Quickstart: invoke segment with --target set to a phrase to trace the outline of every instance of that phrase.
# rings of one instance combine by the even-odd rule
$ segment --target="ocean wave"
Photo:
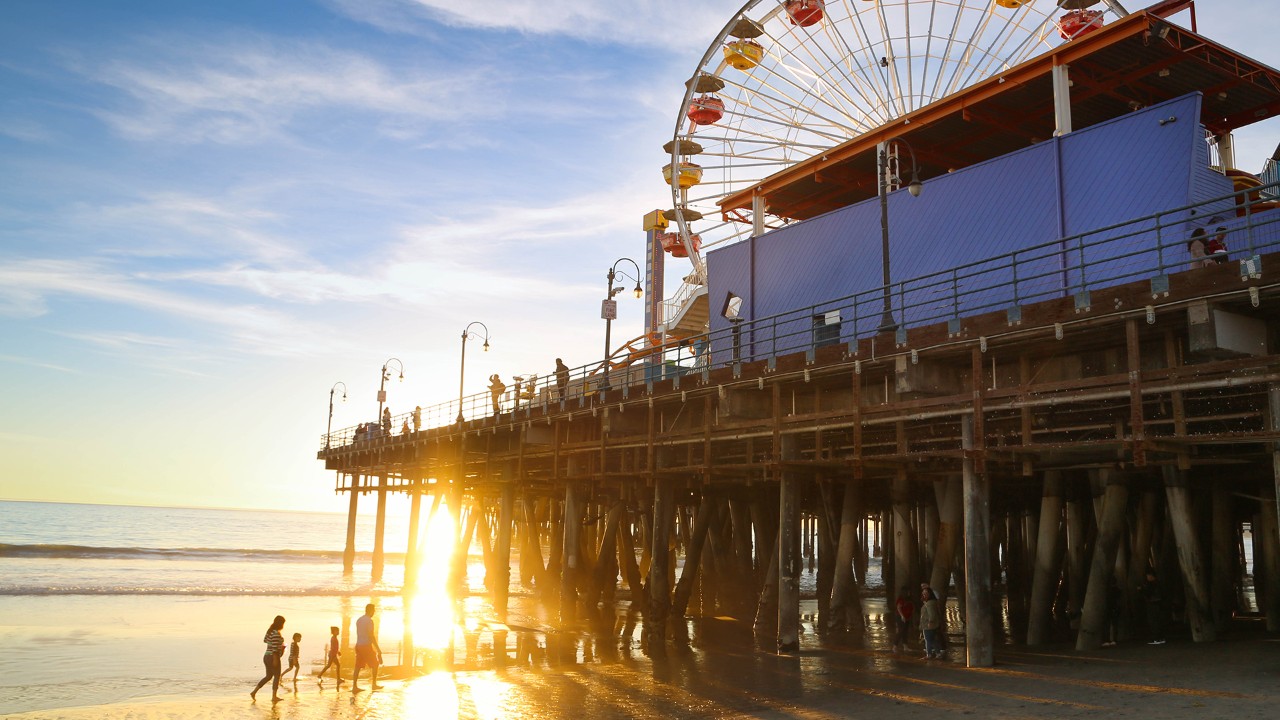
[[[0,558],[85,559],[123,559],[216,560],[241,559],[268,561],[301,562],[342,560],[343,551],[292,549],[219,548],[158,548],[136,547],[108,547],[62,544],[10,544],[0,543]],[[385,559],[389,561],[403,560],[403,553],[385,553]],[[357,552],[357,558],[370,559],[373,553]]]

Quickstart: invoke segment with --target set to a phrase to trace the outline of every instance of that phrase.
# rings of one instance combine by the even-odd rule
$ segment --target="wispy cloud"
[[[59,365],[28,357],[4,354],[0,354],[0,362],[52,370],[70,374],[81,374],[80,370]]]
[[[99,262],[60,260],[33,260],[10,263],[0,268],[0,285],[39,295],[43,298],[70,297],[131,307],[187,320],[196,327],[213,333],[208,342],[241,353],[277,356],[340,351],[348,345],[340,338],[334,338],[321,326],[300,319],[282,310],[266,308],[260,305],[208,300],[159,287],[156,282],[121,272]],[[139,347],[137,335],[131,344],[126,335],[118,336],[113,345],[118,349],[127,345]],[[99,337],[94,340],[97,345],[111,344]]]
[[[389,32],[411,32],[436,33],[435,24],[458,27],[512,31],[529,34],[566,36],[584,40],[641,46],[685,48],[703,46],[728,20],[741,4],[736,0],[692,2],[676,0],[651,0],[619,3],[584,0],[489,0],[485,2],[458,2],[454,0],[330,0],[331,4],[345,14]]]
[[[121,58],[99,65],[81,64],[80,71],[94,80],[122,91],[126,99],[119,108],[95,110],[96,114],[122,135],[135,140],[167,139],[180,141],[243,144],[287,139],[289,127],[315,114],[340,112],[382,117],[380,121],[386,134],[402,136],[414,128],[420,134],[431,121],[456,119],[487,108],[472,89],[489,81],[483,68],[459,66],[432,70],[392,69],[360,53],[334,48],[318,42],[288,41],[263,37],[233,42],[196,41],[186,37],[171,37],[140,44],[142,53],[132,58]]]

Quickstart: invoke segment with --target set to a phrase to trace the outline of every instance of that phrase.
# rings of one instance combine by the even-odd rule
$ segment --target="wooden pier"
[[[548,394],[509,413],[370,440],[335,432],[319,455],[351,498],[345,564],[352,571],[358,497],[371,494],[379,505],[373,574],[381,575],[385,499],[393,491],[411,496],[410,537],[417,536],[422,495],[443,495],[461,516],[461,545],[482,544],[495,611],[505,621],[513,542],[519,550],[519,579],[557,607],[566,624],[626,586],[653,642],[662,643],[674,617],[725,616],[748,621],[786,652],[798,648],[801,563],[816,563],[820,628],[857,635],[865,631],[860,599],[868,545],[882,548],[886,596],[924,581],[961,604],[969,665],[990,665],[997,633],[1034,646],[1073,631],[1078,648],[1094,648],[1106,639],[1109,585],[1120,591],[1120,634],[1142,638],[1146,606],[1138,588],[1153,569],[1166,602],[1160,611],[1187,624],[1194,641],[1211,641],[1233,615],[1260,611],[1270,631],[1280,630],[1280,540],[1276,500],[1280,477],[1280,355],[1272,354],[1280,297],[1280,255],[1265,255],[1167,275],[1167,286],[1143,280],[1092,292],[1086,305],[1069,296],[1003,311],[946,322],[878,336],[765,359],[721,363],[690,374],[626,386],[615,379],[607,393]],[[1263,331],[1262,347],[1224,347],[1224,331],[1242,325]],[[1243,551],[1246,536],[1253,542],[1255,609],[1247,603]],[[676,552],[686,560],[676,579]]]

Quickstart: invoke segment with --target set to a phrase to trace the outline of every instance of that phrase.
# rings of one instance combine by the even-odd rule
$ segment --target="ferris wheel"
[[[755,230],[779,227],[788,220],[767,214],[755,218],[746,210],[723,211],[721,201],[794,164],[1003,71],[1071,39],[1102,27],[1106,13],[1124,13],[1116,0],[748,0],[711,42],[687,84],[671,142],[664,146],[670,161],[663,171],[672,193],[672,231],[661,235],[663,247],[675,257],[688,258],[694,269],[685,279],[686,285],[706,285],[703,250],[749,238]]]

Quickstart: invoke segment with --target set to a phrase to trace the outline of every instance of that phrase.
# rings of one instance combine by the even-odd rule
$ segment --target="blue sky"
[[[210,3],[8,0],[0,12],[0,498],[338,510],[331,477],[314,458],[334,381],[344,381],[350,397],[335,407],[334,428],[374,417],[379,366],[391,355],[404,361],[405,380],[388,388],[393,413],[455,397],[461,328],[478,319],[492,332],[492,352],[469,346],[467,392],[480,392],[487,374],[544,373],[560,355],[575,367],[599,357],[604,273],[616,258],[642,256],[641,214],[671,204],[659,172],[687,76],[740,1],[606,3],[578,0],[442,2],[438,0],[226,0]],[[1199,1],[1200,30],[1274,66],[1279,30],[1271,2]],[[1242,159],[1269,153],[1280,137],[1273,122],[1239,135]],[[640,333],[641,303],[620,295],[615,344]]]

